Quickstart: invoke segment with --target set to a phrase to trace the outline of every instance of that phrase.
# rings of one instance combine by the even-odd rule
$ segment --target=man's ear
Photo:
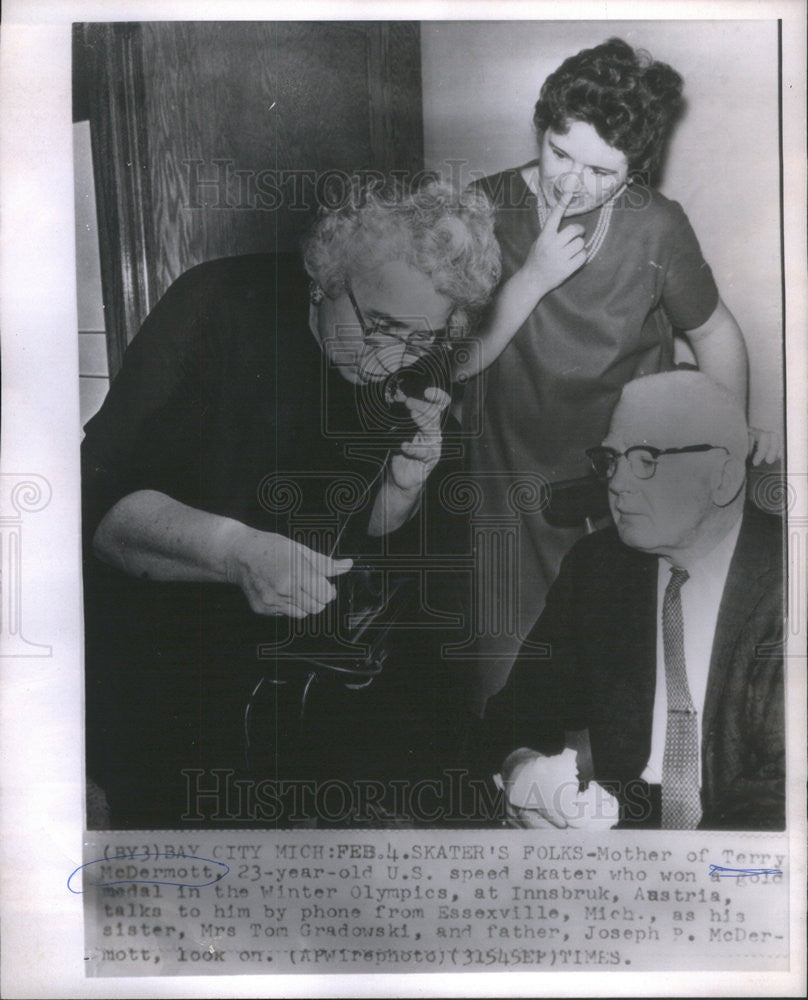
[[[712,493],[712,500],[717,507],[727,507],[738,495],[744,486],[746,477],[746,463],[731,455],[726,455],[723,460],[717,464],[713,472],[711,481]]]

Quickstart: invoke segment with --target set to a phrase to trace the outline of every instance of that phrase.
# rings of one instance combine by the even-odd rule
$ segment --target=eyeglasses
[[[427,350],[437,340],[446,339],[447,333],[446,327],[435,331],[414,331],[405,335],[382,329],[378,326],[368,326],[350,287],[346,286],[346,291],[365,339],[378,341],[393,340],[403,343],[406,347],[421,350]]]
[[[594,472],[602,481],[607,482],[614,476],[620,458],[625,457],[634,476],[643,480],[651,479],[655,474],[659,458],[665,455],[704,452],[715,449],[728,450],[723,446],[715,446],[708,444],[701,444],[677,448],[660,449],[644,445],[632,446],[623,453],[611,448],[602,446],[588,449],[585,453],[591,462]]]

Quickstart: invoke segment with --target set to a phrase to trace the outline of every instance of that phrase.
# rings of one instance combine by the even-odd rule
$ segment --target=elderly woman
[[[470,379],[464,410],[470,436],[469,468],[480,477],[487,513],[512,516],[513,481],[523,476],[549,484],[574,480],[587,474],[585,449],[602,438],[623,385],[636,377],[673,367],[673,333],[684,334],[701,369],[746,399],[747,357],[741,330],[723,302],[684,210],[649,186],[661,160],[668,135],[683,106],[681,76],[616,38],[568,58],[544,83],[534,114],[540,154],[535,161],[488,178],[478,185],[497,205],[496,231],[503,253],[503,284],[468,363],[457,366],[458,376]],[[549,526],[542,513],[521,511],[518,579],[510,584],[516,596],[516,629],[484,637],[480,647],[479,705],[505,681],[513,656],[541,610],[547,589],[557,573],[561,558],[581,532],[576,528]],[[764,434],[755,459],[775,457],[776,445]]]
[[[488,199],[432,182],[414,193],[355,187],[344,206],[321,213],[305,245],[304,266],[296,256],[263,254],[217,260],[195,267],[173,284],[143,324],[99,413],[87,424],[83,450],[89,766],[97,783],[106,790],[116,825],[169,825],[201,819],[191,797],[218,782],[210,768],[235,768],[241,760],[243,715],[256,679],[260,646],[291,634],[291,619],[318,619],[335,598],[337,583],[359,554],[417,550],[428,500],[424,486],[441,453],[441,415],[449,400],[442,388],[427,387],[419,399],[395,391],[410,419],[406,440],[388,438],[364,403],[366,393],[392,372],[428,353],[459,312],[467,316],[484,304],[499,276],[499,258]],[[231,819],[254,822],[263,818],[245,804]],[[223,799],[212,810],[221,823],[235,807]],[[402,703],[396,718],[402,727],[414,709]]]

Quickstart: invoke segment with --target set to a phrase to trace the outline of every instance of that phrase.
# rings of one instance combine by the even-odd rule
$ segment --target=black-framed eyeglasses
[[[437,341],[447,340],[448,332],[446,328],[441,328],[435,331],[429,331],[417,330],[405,335],[376,326],[369,326],[366,322],[350,286],[346,286],[346,291],[365,340],[375,340],[379,341],[394,340],[405,345],[406,347],[426,351]]]
[[[633,446],[622,452],[603,446],[587,449],[586,453],[598,478],[607,483],[614,475],[620,458],[625,457],[634,476],[644,480],[650,479],[654,476],[659,458],[665,455],[704,452],[715,449],[728,450],[723,446],[716,446],[709,444],[699,444],[682,447],[662,449],[644,445]]]

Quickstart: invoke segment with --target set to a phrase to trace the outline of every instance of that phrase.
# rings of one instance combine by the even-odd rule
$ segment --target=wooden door
[[[217,257],[257,251],[295,249],[320,201],[339,199],[347,174],[363,170],[412,176],[423,168],[419,30],[415,22],[152,22],[137,24],[94,24],[77,26],[75,58],[85,61],[96,181],[110,372],[116,373],[124,350],[150,308],[175,278],[194,264]]]

